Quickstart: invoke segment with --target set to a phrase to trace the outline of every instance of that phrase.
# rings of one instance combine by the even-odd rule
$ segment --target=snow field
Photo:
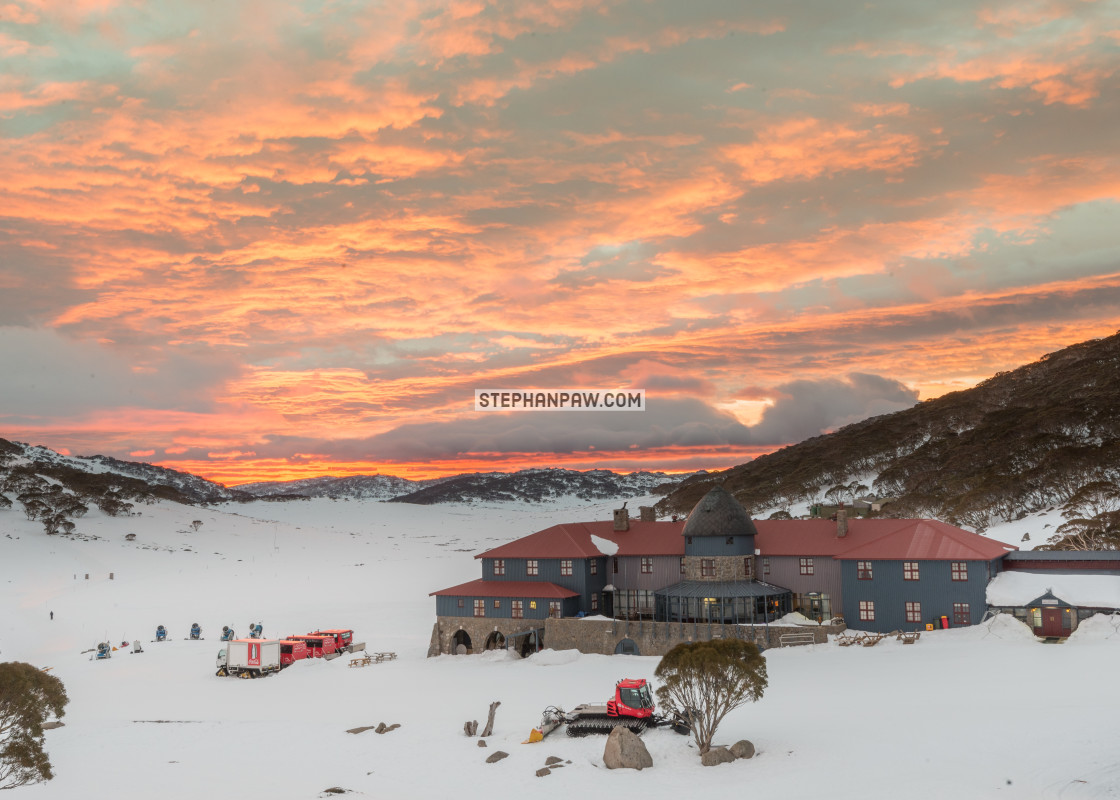
[[[687,739],[668,731],[649,731],[643,737],[656,763],[651,771],[608,771],[602,765],[603,736],[572,740],[559,732],[537,745],[520,745],[546,706],[605,700],[620,677],[652,677],[659,659],[547,651],[522,661],[502,653],[425,659],[434,616],[432,591],[478,577],[477,552],[560,521],[609,518],[612,503],[561,503],[544,506],[418,506],[318,500],[196,508],[165,504],[140,507],[142,517],[111,519],[91,510],[78,529],[95,540],[47,537],[14,508],[0,514],[0,658],[53,667],[71,697],[64,727],[46,734],[56,780],[12,793],[31,798],[192,798],[215,796],[313,798],[332,785],[378,798],[491,797],[525,790],[544,798],[580,796],[843,798],[1075,798],[1120,796],[1120,732],[1114,722],[1120,691],[1115,675],[1120,637],[1111,619],[1089,619],[1066,645],[1042,645],[1014,620],[924,634],[914,646],[886,639],[872,648],[819,645],[767,651],[770,685],[763,700],[731,714],[720,728],[719,743],[749,738],[759,750],[755,759],[704,769]],[[250,621],[261,621],[268,637],[325,627],[352,627],[370,651],[395,650],[400,659],[359,669],[348,668],[348,658],[302,663],[264,680],[219,679],[213,675],[222,624],[244,633]],[[141,640],[146,652],[98,662],[79,652],[103,641]],[[492,700],[502,701],[487,749],[461,733],[464,720],[484,720]],[[347,734],[345,729],[383,722],[403,725],[389,734]],[[550,754],[573,762],[543,778],[533,775]],[[183,641],[194,621],[203,625],[205,642]],[[170,642],[151,643],[157,623],[169,627]],[[511,755],[497,764],[483,763],[498,748]],[[204,520],[198,533],[188,529],[191,519]]]

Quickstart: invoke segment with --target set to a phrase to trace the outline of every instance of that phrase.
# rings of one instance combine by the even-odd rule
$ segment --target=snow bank
[[[1104,642],[1115,645],[1120,645],[1120,615],[1095,614],[1087,619],[1080,621],[1076,630],[1071,634],[1066,643],[1078,645],[1093,644]]]
[[[591,534],[590,537],[596,548],[604,555],[612,556],[618,553],[619,547],[617,543],[601,537]]]
[[[527,660],[531,663],[538,666],[558,666],[573,663],[581,658],[581,653],[577,650],[552,650],[546,649],[529,656]]]
[[[816,627],[819,623],[807,617],[798,612],[792,612],[775,621],[775,625],[810,625]]]
[[[987,587],[987,602],[994,606],[1021,606],[1027,604],[1049,591],[1056,596],[1075,606],[1091,607],[1120,608],[1120,576],[1106,575],[1061,575],[1015,571],[1005,571],[996,576]]]

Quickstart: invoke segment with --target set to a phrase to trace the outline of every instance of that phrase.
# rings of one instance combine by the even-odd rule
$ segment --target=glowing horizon
[[[0,0],[0,165],[0,437],[86,454],[147,461],[229,483],[376,472],[412,477],[537,466],[684,471],[725,467],[856,420],[907,407],[1120,327],[1120,156],[1117,152],[1120,0],[1030,0],[1025,3],[759,4],[617,0],[411,0],[385,7],[305,3],[144,5],[121,0]],[[646,388],[650,409],[642,414],[479,414],[470,408],[475,387],[545,388]]]

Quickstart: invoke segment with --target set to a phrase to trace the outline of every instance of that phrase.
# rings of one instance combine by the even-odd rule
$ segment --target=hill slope
[[[1082,486],[1098,481],[1116,481],[1120,474],[1120,338],[1120,334],[1071,346],[1010,372],[1001,373],[968,390],[951,393],[892,414],[871,418],[717,473],[690,478],[658,504],[661,513],[686,513],[711,486],[721,483],[753,511],[821,499],[829,488],[856,480],[871,484],[876,493],[893,499],[883,513],[898,517],[929,516],[982,530],[999,520],[1009,521],[1031,512],[1067,503]]]

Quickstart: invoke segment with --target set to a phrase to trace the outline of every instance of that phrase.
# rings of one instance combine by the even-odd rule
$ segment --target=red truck
[[[283,668],[290,665],[296,661],[304,659],[308,657],[308,648],[306,642],[298,640],[280,640],[280,666]]]
[[[286,638],[290,641],[303,641],[307,648],[307,658],[313,657],[331,659],[339,657],[341,653],[337,652],[334,637],[327,635],[321,635],[310,634],[306,635],[291,635]]]
[[[335,649],[340,652],[348,652],[352,653],[365,650],[365,643],[354,642],[353,629],[325,629],[314,631],[308,635],[329,637],[333,639],[335,644]]]

